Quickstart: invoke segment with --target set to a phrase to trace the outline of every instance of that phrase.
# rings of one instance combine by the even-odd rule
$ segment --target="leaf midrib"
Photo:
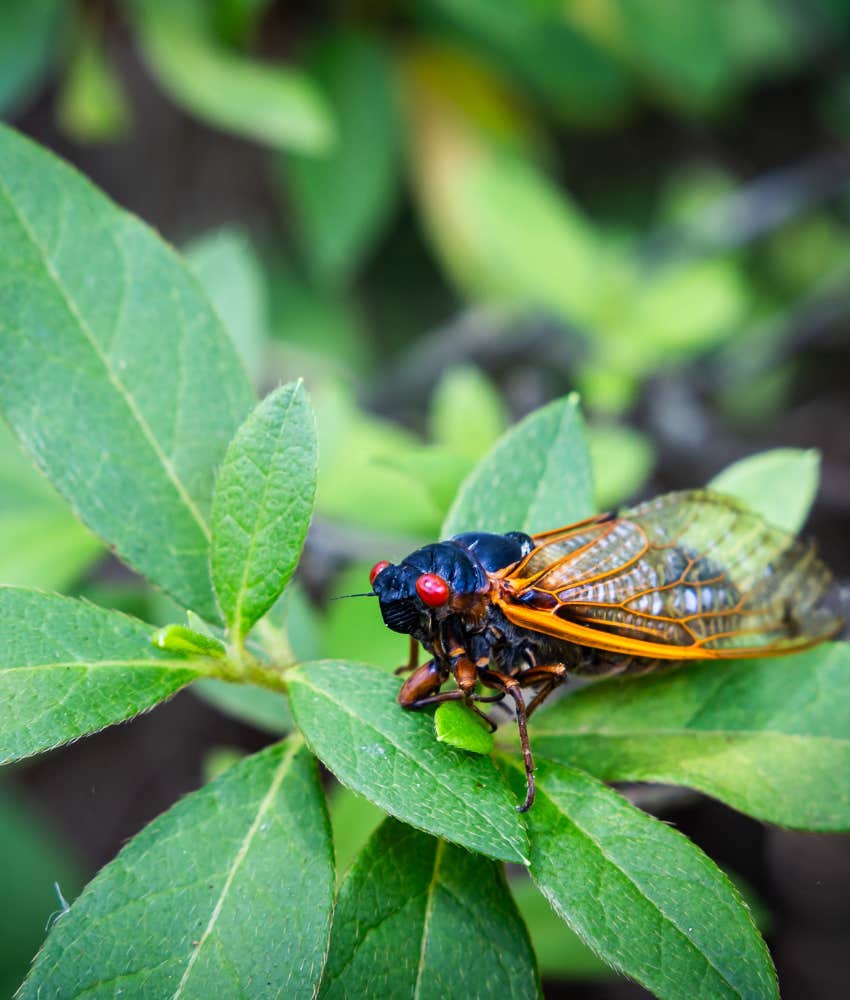
[[[232,884],[248,853],[265,815],[271,807],[275,797],[284,779],[289,772],[293,759],[302,746],[302,740],[296,737],[292,739],[258,808],[256,815],[232,861],[226,878],[210,915],[209,921],[192,952],[172,1000],[179,1000],[188,981],[194,966],[198,959],[220,916]]]
[[[4,180],[0,175],[0,191],[24,234],[39,255],[45,268],[71,316],[105,370],[108,379],[123,400],[143,435],[147,440],[178,495],[209,543],[211,535],[209,526],[176,471],[170,459],[165,455],[150,426],[139,409],[133,396],[116,375],[94,334],[83,317],[76,303],[67,290],[50,257],[25,217],[18,208]]]
[[[167,670],[187,670],[201,675],[206,672],[197,660],[163,660],[138,658],[136,659],[82,660],[58,661],[7,667],[0,666],[0,678],[12,673],[16,676],[22,673],[33,672],[43,670],[55,670],[65,668],[76,668],[96,670],[102,668],[136,667],[143,668],[163,668]]]
[[[789,733],[783,730],[769,729],[747,730],[725,729],[647,729],[611,730],[602,728],[597,730],[585,729],[567,729],[535,730],[530,733],[531,739],[548,737],[581,739],[598,737],[606,740],[627,739],[641,739],[647,741],[654,739],[673,738],[686,738],[698,742],[707,738],[718,739],[750,739],[765,736],[779,737],[793,741],[811,741],[850,747],[850,738],[808,733]]]

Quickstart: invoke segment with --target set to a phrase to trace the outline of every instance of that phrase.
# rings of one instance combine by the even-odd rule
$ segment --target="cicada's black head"
[[[528,536],[517,533],[498,535],[483,533],[468,533],[452,537],[449,541],[428,545],[412,553],[397,564],[380,561],[372,569],[370,579],[375,593],[379,599],[382,616],[386,625],[395,631],[411,635],[420,641],[426,641],[433,632],[435,619],[443,618],[454,611],[460,613],[474,595],[486,593],[489,588],[488,574],[515,562],[529,551],[532,543]]]

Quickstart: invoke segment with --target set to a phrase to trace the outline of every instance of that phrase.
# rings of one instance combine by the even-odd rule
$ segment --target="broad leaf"
[[[532,744],[537,755],[582,768],[606,780],[645,780],[690,786],[707,793],[748,814],[784,826],[825,831],[850,829],[850,799],[840,792],[836,776],[850,772],[850,644],[835,642],[792,656],[771,659],[706,662],[641,679],[617,679],[595,684],[559,702],[532,720]]]
[[[234,226],[207,233],[191,242],[184,250],[188,263],[200,281],[207,296],[218,312],[247,370],[255,382],[259,382],[265,373],[263,368],[268,306],[262,266],[246,235]]]
[[[306,391],[301,381],[277,388],[258,405],[239,430],[226,453],[216,484],[212,514],[211,568],[216,593],[232,638],[239,644],[258,619],[266,613],[279,596],[293,574],[310,522],[316,487],[317,462],[315,424]]]
[[[503,532],[511,530],[542,531],[574,522],[593,513],[593,491],[591,465],[577,395],[571,394],[536,411],[503,436],[465,481],[443,526],[442,537],[472,530]]]
[[[615,968],[642,983],[657,996],[671,1000],[691,1000],[695,995],[716,998],[773,998],[779,995],[769,954],[742,899],[723,873],[689,840],[670,827],[634,808],[622,796],[580,771],[545,762],[537,768],[537,797],[527,817],[532,850],[530,873],[553,907],[579,936]],[[525,780],[520,760],[512,757],[510,771],[516,790],[524,789]]]
[[[525,833],[515,808],[516,802],[490,759],[436,742],[431,714],[406,711],[397,704],[398,681],[371,667],[343,661],[319,661],[301,665],[289,674],[291,712],[313,751],[340,781],[406,823],[498,859],[522,863],[526,857]]]
[[[319,994],[321,998],[377,997],[416,997],[420,1000],[479,997],[533,998],[541,995],[534,957],[526,930],[508,890],[500,865],[417,831],[390,819],[384,822],[356,860],[340,890],[336,906],[330,948]]]
[[[820,453],[814,449],[807,450],[787,448],[762,452],[736,462],[714,477],[709,484],[710,489],[736,497],[761,514],[767,520],[793,534],[797,533],[805,522],[817,492],[820,472]]]
[[[221,777],[181,801],[143,830],[100,872],[53,929],[21,991],[20,999],[48,996],[113,997],[117,995],[183,998],[312,996],[318,984],[329,933],[333,891],[333,861],[326,808],[315,764],[298,740],[272,747],[228,769]]]
[[[0,130],[0,346],[0,405],[24,445],[89,527],[117,548],[119,555],[182,603],[210,619],[218,619],[208,568],[209,527],[207,521],[215,469],[231,436],[251,405],[252,393],[229,339],[195,281],[167,245],[139,221],[116,208],[74,170],[9,129]]]
[[[161,653],[151,644],[152,628],[126,616],[68,598],[18,588],[0,587],[0,684],[0,763],[25,757],[134,716],[160,702],[200,675],[204,665]]]
[[[177,0],[164,4],[157,0],[128,0],[143,54],[159,82],[177,102],[202,119],[214,125],[266,143],[276,148],[291,148],[315,153],[326,150],[333,141],[333,124],[324,100],[305,74],[282,65],[255,61],[235,53],[217,43],[206,21],[206,12],[202,0]]]
[[[399,187],[400,151],[398,112],[394,100],[392,69],[382,46],[365,34],[339,30],[321,40],[309,64],[314,79],[327,96],[337,123],[337,140],[332,149],[322,156],[291,156],[281,164],[296,209],[307,262],[318,278],[331,283],[345,283],[352,277],[363,256],[380,235],[396,204]]]

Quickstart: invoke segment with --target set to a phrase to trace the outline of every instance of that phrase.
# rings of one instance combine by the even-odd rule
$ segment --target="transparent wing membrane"
[[[842,625],[841,619],[822,605],[832,581],[828,570],[812,549],[727,497],[705,491],[671,493],[630,509],[617,518],[609,515],[534,537],[537,547],[507,575],[499,603],[507,617],[515,624],[584,645],[640,655],[671,658],[713,658],[790,651],[808,646],[834,634]]]

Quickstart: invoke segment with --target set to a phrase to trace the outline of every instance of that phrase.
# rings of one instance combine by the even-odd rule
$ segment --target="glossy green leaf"
[[[762,452],[734,463],[712,479],[708,485],[710,489],[736,497],[767,520],[793,534],[797,533],[806,521],[817,492],[820,475],[820,453],[815,449],[806,450],[787,448]]]
[[[25,757],[131,717],[157,704],[197,677],[204,668],[181,657],[163,655],[151,644],[152,628],[123,615],[65,597],[11,587],[0,587],[0,620],[5,623],[0,632],[0,763]]]
[[[758,819],[790,827],[827,831],[850,829],[850,791],[835,777],[850,770],[850,644],[833,642],[793,656],[766,659],[700,663],[644,678],[615,679],[590,686],[548,708],[532,720],[532,744],[537,755],[586,769],[604,780],[644,780],[695,787]]]
[[[577,397],[573,393],[534,412],[503,436],[465,481],[443,526],[441,538],[472,529],[504,533],[510,530],[542,531],[574,522],[593,513],[594,508],[591,464]]]
[[[297,213],[305,255],[313,273],[321,280],[333,284],[346,283],[381,234],[395,206],[399,190],[400,150],[398,113],[394,101],[392,70],[384,48],[364,33],[340,29],[323,37],[316,47],[307,67],[331,106],[337,126],[337,140],[332,149],[321,156],[290,156],[280,165]]]
[[[0,7],[0,114],[5,114],[31,97],[48,68],[57,47],[68,11],[62,0],[4,0]]]
[[[168,652],[185,655],[189,655],[222,659],[226,657],[226,646],[216,638],[177,624],[171,624],[163,627],[154,633],[151,640],[156,648]]]
[[[245,233],[235,227],[227,227],[205,234],[191,242],[184,250],[187,261],[201,283],[208,298],[216,309],[232,339],[238,353],[254,382],[259,382],[264,374],[265,339],[268,320],[266,294],[262,266]]]
[[[445,372],[434,390],[429,415],[430,434],[437,444],[443,445],[474,461],[480,459],[495,443],[498,438],[507,428],[508,420],[505,405],[491,381],[477,368],[470,366],[457,366]]]
[[[120,556],[184,604],[210,619],[217,619],[208,566],[209,527],[207,521],[215,469],[231,436],[251,405],[252,391],[221,324],[180,260],[150,229],[114,206],[74,170],[9,129],[0,130],[0,329],[0,405],[22,442],[88,526],[116,548]]]
[[[769,954],[745,904],[724,874],[689,840],[669,826],[631,806],[623,797],[581,771],[542,761],[537,767],[537,796],[527,818],[532,851],[530,871],[539,888],[570,927],[607,962],[666,1000],[693,1000],[694,995],[716,998],[778,998],[777,984]],[[511,758],[510,774],[517,792],[526,786],[520,758]]]
[[[79,143],[92,143],[113,141],[125,135],[131,124],[131,113],[119,79],[108,60],[102,34],[80,17],[69,63],[57,103],[57,118],[63,130]]]
[[[493,734],[481,720],[465,706],[458,702],[446,702],[437,707],[434,717],[436,739],[440,742],[468,751],[485,755],[492,752],[494,744]]]
[[[541,996],[534,957],[526,931],[497,864],[388,819],[382,824],[355,862],[339,892],[327,962],[319,996],[327,999],[377,996],[467,1000],[474,997],[533,998]]]
[[[292,712],[312,750],[340,781],[404,822],[495,858],[521,863],[526,856],[525,833],[515,808],[516,803],[490,759],[451,748],[436,741],[430,713],[407,712],[396,703],[399,681],[365,665],[341,661],[319,661],[301,665],[288,674]]]
[[[213,125],[282,149],[296,149],[314,153],[326,150],[333,143],[334,133],[332,118],[323,98],[304,73],[286,66],[252,60],[231,51],[216,42],[206,22],[206,12],[202,0],[177,0],[164,4],[157,0],[128,0],[143,55],[159,82],[172,98],[192,113]]]
[[[228,769],[221,777],[182,800],[138,834],[92,881],[53,929],[20,993],[21,1000],[37,997],[114,997],[119,989],[123,995],[182,998],[311,996],[319,983],[329,933],[333,892],[333,861],[327,813],[315,763],[299,741],[276,745]]]
[[[23,453],[14,437],[4,423],[0,423],[0,583],[63,590],[77,581],[102,551],[102,546],[92,534],[82,526],[67,505]]]
[[[227,450],[216,483],[212,513],[211,567],[216,593],[233,640],[238,643],[275,602],[294,572],[311,518],[316,486],[317,465],[315,424],[306,390],[300,381],[279,387],[262,401],[242,425]]]

